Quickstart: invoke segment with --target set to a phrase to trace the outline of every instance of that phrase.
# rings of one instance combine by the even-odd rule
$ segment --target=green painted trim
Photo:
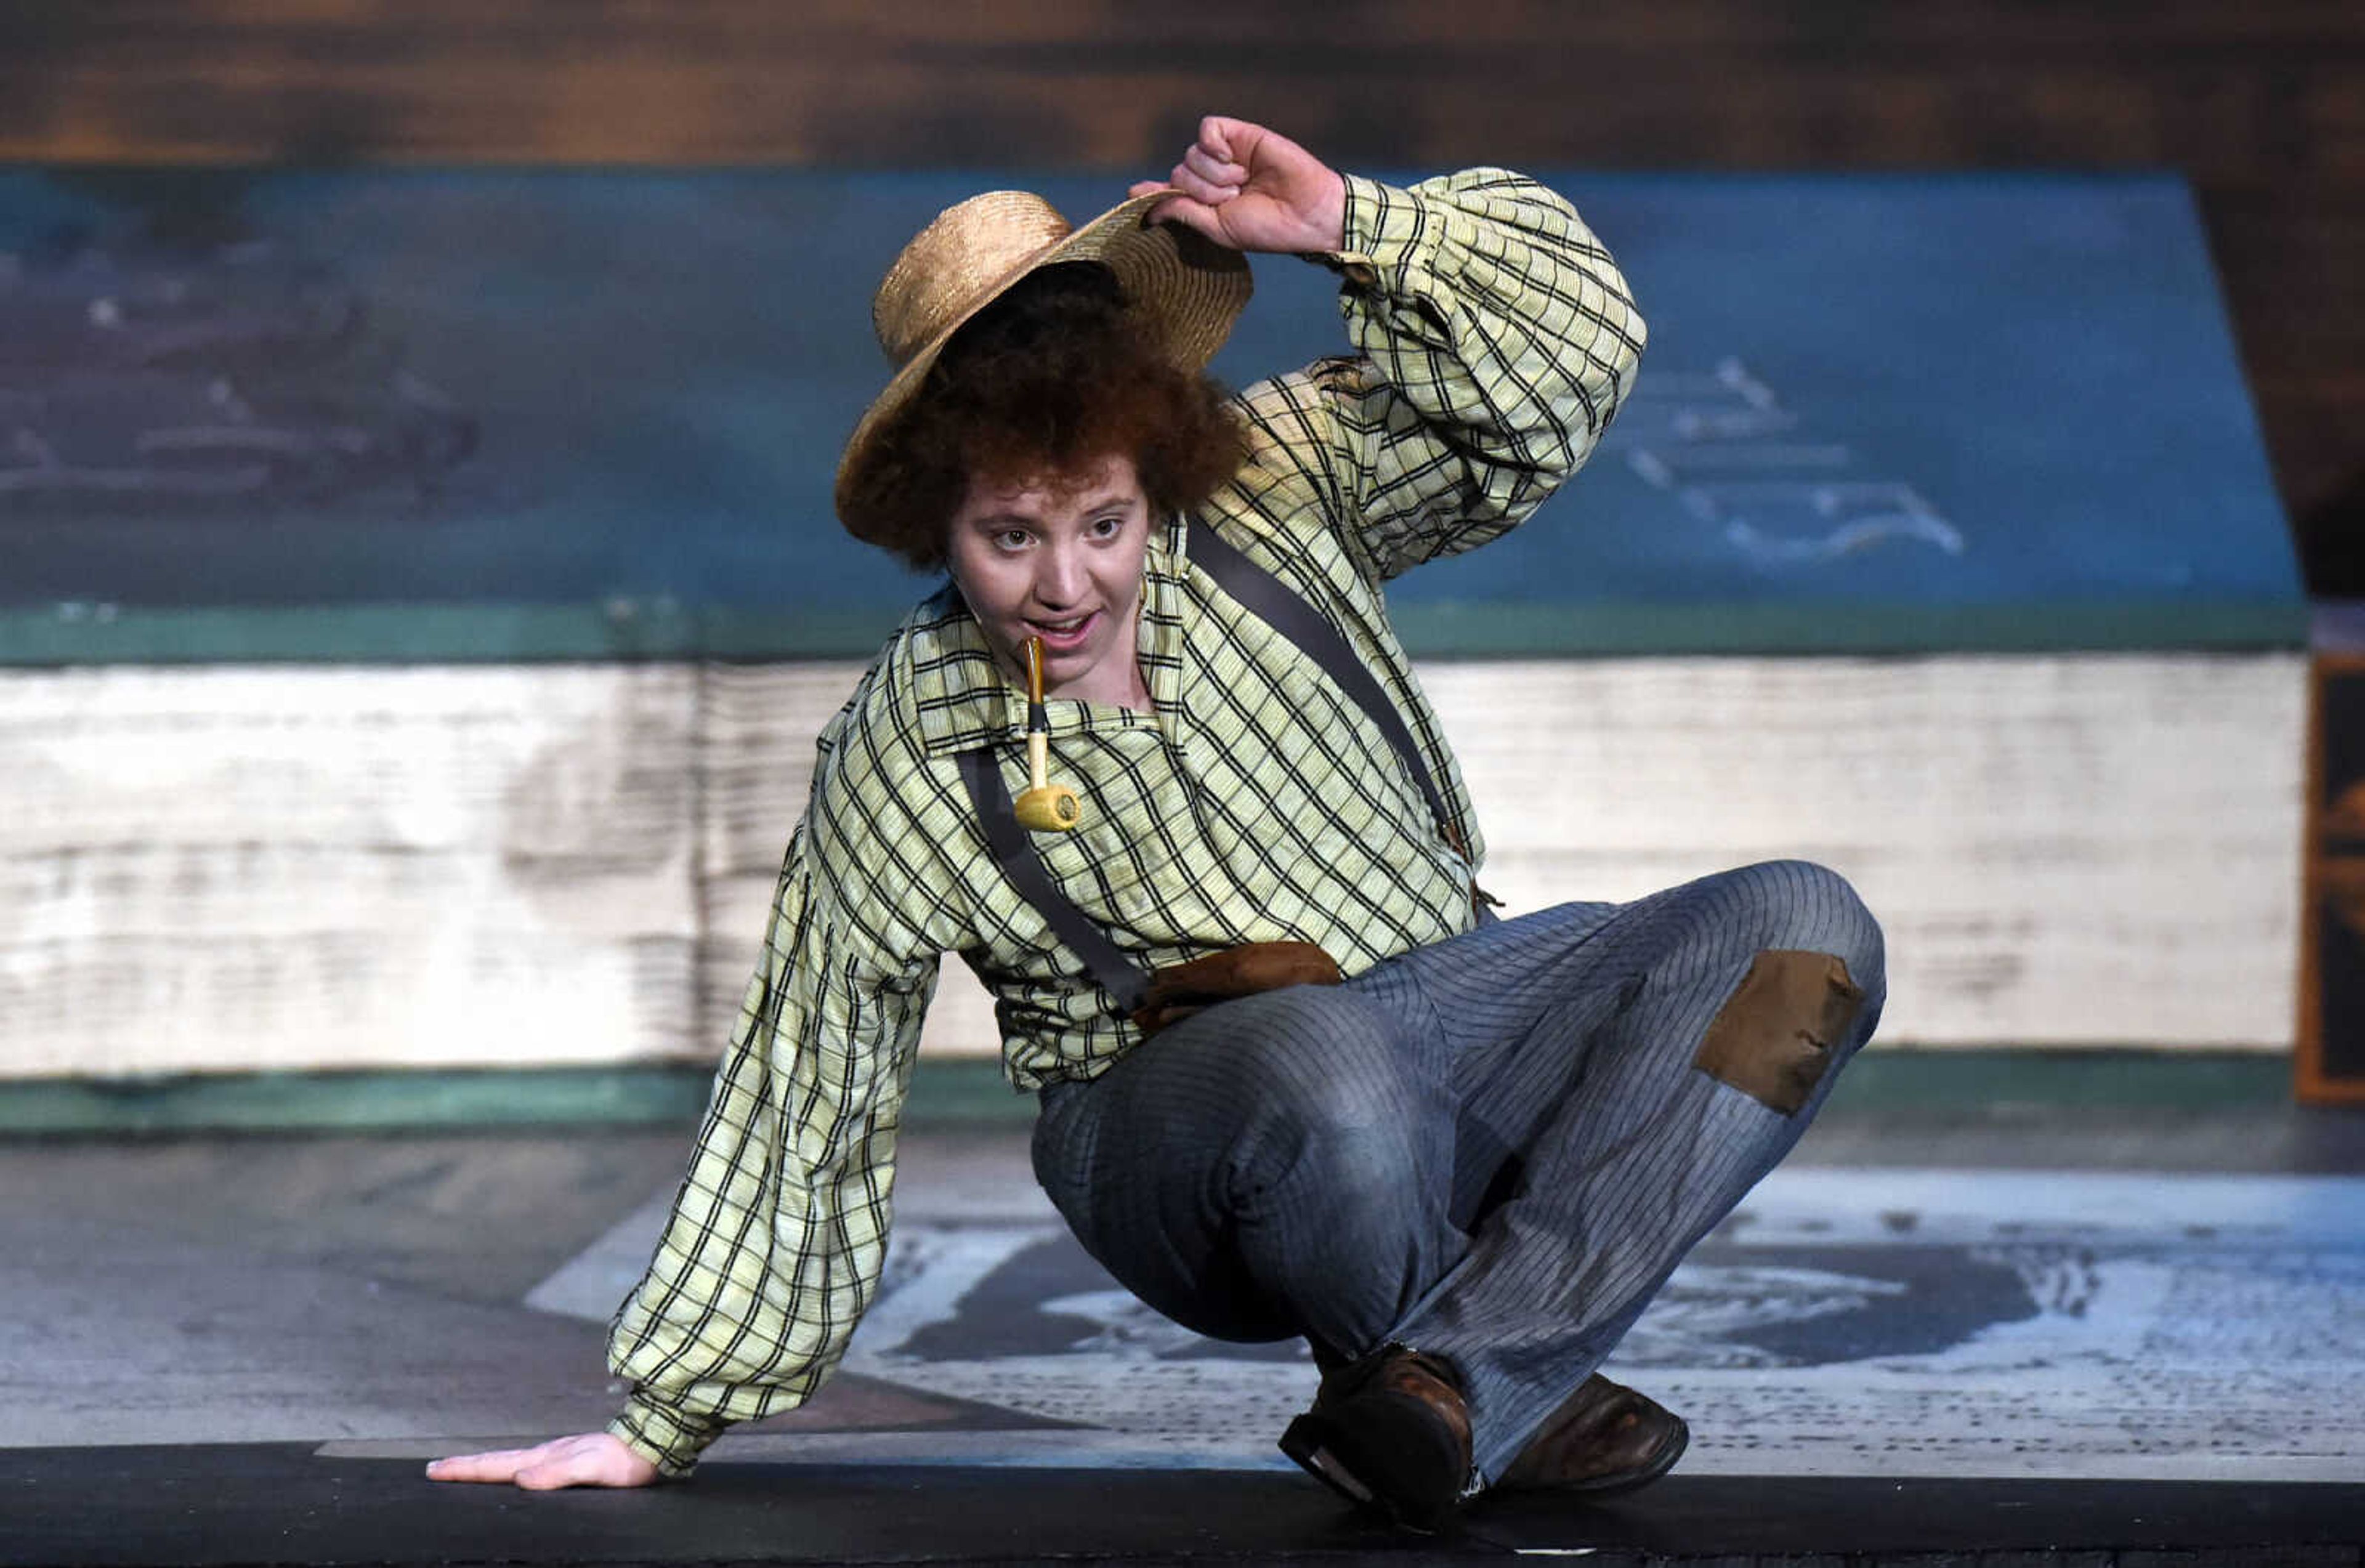
[[[309,1072],[159,1076],[123,1080],[34,1080],[0,1083],[0,1134],[163,1134],[205,1131],[357,1130],[476,1125],[606,1124],[687,1121],[703,1105],[710,1070],[643,1066],[609,1069]]]
[[[790,613],[618,599],[603,605],[509,606],[456,604],[311,606],[297,608],[151,610],[86,604],[0,610],[0,666],[229,663],[505,663],[714,658],[751,661],[870,658],[909,607],[849,606]],[[2309,637],[2309,607],[2299,601],[2011,604],[1987,606],[1899,605],[1409,602],[1393,609],[1398,632],[1416,656],[1440,658],[1549,658],[1699,655],[1842,655],[2303,648]]]
[[[1392,617],[1407,647],[1420,657],[1513,658],[1709,655],[1804,655],[2265,649],[2303,649],[2311,629],[2308,607],[2303,602],[2082,603],[2029,601],[1981,606],[1951,605],[1759,603],[1654,605],[1632,602],[1549,605],[1422,602],[1392,608]]]
[[[872,656],[908,608],[838,610],[790,616],[717,610],[691,612],[672,602],[618,599],[602,606],[365,605],[263,609],[147,610],[71,604],[51,611],[0,610],[0,667],[134,664],[352,664],[622,662],[702,657],[806,659]]]
[[[2288,1052],[2176,1049],[2125,1047],[2040,1048],[1875,1048],[1851,1061],[1827,1103],[1829,1113],[1920,1113],[1957,1115],[1975,1106],[1993,1110],[2018,1106],[2203,1110],[2292,1103],[2294,1060]]]
[[[363,1131],[476,1126],[636,1125],[693,1122],[704,1107],[711,1070],[694,1066],[193,1075],[122,1081],[32,1080],[0,1082],[0,1135],[109,1136],[255,1131]],[[1832,1114],[1945,1113],[2024,1105],[2206,1110],[2290,1103],[2292,1065],[2287,1053],[2125,1049],[1884,1049],[1868,1052],[1850,1067],[1830,1102]],[[915,1126],[1024,1126],[1032,1118],[1034,1100],[1009,1089],[995,1060],[958,1059],[919,1063],[906,1106],[905,1124]]]

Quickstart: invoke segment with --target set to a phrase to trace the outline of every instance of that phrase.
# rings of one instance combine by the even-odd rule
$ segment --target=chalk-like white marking
[[[2365,1179],[1866,1169],[1777,1170],[1743,1203],[1717,1241],[1683,1265],[1608,1368],[1687,1416],[1695,1434],[1685,1473],[1834,1476],[2348,1481],[2365,1472],[2365,1442],[2351,1416],[2365,1397]],[[1070,1429],[797,1432],[727,1438],[718,1461],[1285,1470],[1272,1439],[1311,1396],[1315,1374],[1304,1360],[1253,1359],[1177,1328],[1096,1273],[1056,1221],[1016,1215],[994,1221],[905,1222],[897,1228],[888,1289],[848,1350],[846,1370],[933,1394],[1074,1424]],[[603,1319],[652,1245],[662,1202],[639,1211],[532,1293],[532,1305]],[[1989,1319],[1956,1323],[1943,1342],[1908,1352],[1831,1350],[1858,1333],[1934,1318],[1963,1279],[2006,1298]],[[970,1355],[962,1345],[995,1340],[1026,1349]],[[1784,1351],[1801,1336],[1827,1348],[1806,1357]]]

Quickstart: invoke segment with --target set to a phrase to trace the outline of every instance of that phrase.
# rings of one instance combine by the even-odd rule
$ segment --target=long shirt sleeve
[[[810,807],[786,855],[758,962],[713,1087],[692,1159],[646,1276],[611,1323],[611,1367],[633,1384],[628,1405],[608,1429],[672,1475],[681,1473],[723,1427],[801,1404],[834,1369],[879,1283],[890,1222],[897,1123],[921,1025],[951,932],[929,927],[927,915],[948,906],[919,895],[947,880],[928,833],[898,808],[891,778],[860,745],[824,758]]]
[[[1399,188],[1349,174],[1342,251],[1317,258],[1343,274],[1340,307],[1354,352],[1247,387],[1239,400],[1250,434],[1250,458],[1237,480],[1210,505],[1214,522],[1332,621],[1395,702],[1443,795],[1455,857],[1474,878],[1485,847],[1456,761],[1391,622],[1382,585],[1418,563],[1478,547],[1521,523],[1589,457],[1635,379],[1646,329],[1609,254],[1566,200],[1527,176],[1477,168]],[[1225,682],[1247,679],[1251,657],[1223,668]],[[1291,701],[1327,703],[1320,687],[1293,692]],[[1362,719],[1341,711],[1337,722],[1354,727]]]
[[[1565,199],[1527,177],[1498,169],[1473,169],[1401,188],[1348,175],[1344,249],[1327,261],[1344,275],[1341,307],[1353,353],[1251,387],[1242,399],[1263,447],[1298,466],[1297,485],[1263,510],[1325,518],[1345,532],[1371,577],[1385,580],[1423,561],[1482,545],[1523,521],[1588,457],[1633,381],[1646,328],[1608,252]]]

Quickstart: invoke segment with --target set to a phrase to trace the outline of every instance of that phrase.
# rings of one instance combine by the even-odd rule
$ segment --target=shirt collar
[[[916,611],[912,652],[922,750],[930,757],[941,757],[1023,735],[1026,706],[1024,689],[1000,671],[984,633],[955,586],[948,582]],[[1170,713],[1179,699],[1182,669],[1182,580],[1187,572],[1182,520],[1171,516],[1152,536],[1145,556],[1138,649],[1154,705]]]

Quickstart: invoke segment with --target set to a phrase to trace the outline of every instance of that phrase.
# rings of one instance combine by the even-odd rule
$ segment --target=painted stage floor
[[[542,1497],[424,1484],[415,1462],[462,1445],[589,1427],[609,1414],[600,1326],[637,1271],[685,1145],[679,1130],[32,1141],[0,1146],[0,1562],[1159,1561],[1590,1553],[1597,1562],[1776,1561],[2357,1563],[2365,1551],[2365,1117],[2279,1107],[2104,1113],[2080,1106],[1985,1122],[1836,1106],[1803,1146],[1684,1266],[1610,1369],[1688,1417],[1695,1444],[1669,1482],[1612,1507],[1483,1506],[1452,1540],[1398,1540],[1352,1519],[1271,1448],[1315,1381],[1295,1348],[1215,1345],[1135,1306],[1067,1238],[1026,1174],[1023,1126],[917,1128],[910,1135],[891,1280],[835,1383],[805,1409],[727,1437],[690,1484],[628,1496]]]
[[[1779,1170],[1681,1268],[1607,1369],[1687,1416],[1696,1432],[1687,1474],[2365,1481],[2365,1179],[2072,1172],[1961,1172],[1889,1169]],[[1250,1347],[1209,1341],[1171,1324],[1110,1281],[1030,1191],[1010,1185],[1002,1213],[966,1198],[958,1213],[926,1204],[900,1220],[888,1285],[843,1370],[979,1415],[952,1427],[857,1421],[739,1439],[718,1457],[817,1462],[1291,1470],[1272,1439],[1308,1402],[1316,1375],[1300,1342]],[[535,1289],[527,1304],[602,1323],[649,1256],[663,1209],[652,1205]]]

